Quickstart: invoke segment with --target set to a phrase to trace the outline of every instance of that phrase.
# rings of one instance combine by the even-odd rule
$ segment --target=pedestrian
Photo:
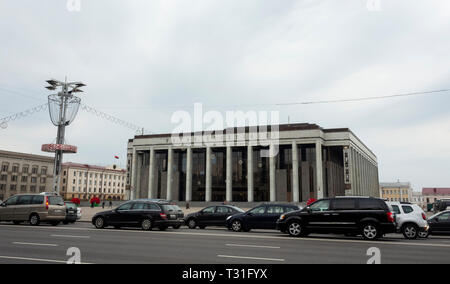
[[[190,209],[190,205],[189,202],[186,202],[186,209]]]
[[[112,201],[110,199],[109,203],[109,207],[112,208]]]
[[[103,201],[102,204],[102,209],[106,208],[105,207],[105,201]]]

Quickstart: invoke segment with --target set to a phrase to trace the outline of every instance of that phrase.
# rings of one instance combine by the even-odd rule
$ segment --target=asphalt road
[[[108,229],[98,230],[88,223],[79,223],[71,225],[55,227],[44,225],[35,228],[25,224],[16,226],[9,223],[0,223],[0,264],[7,263],[65,263],[71,256],[67,256],[67,249],[74,247],[79,249],[82,263],[122,263],[189,264],[270,264],[337,263],[366,263],[371,256],[367,255],[368,249],[375,247],[381,251],[381,264],[396,263],[450,263],[450,237],[431,237],[425,240],[405,240],[402,235],[390,235],[382,240],[369,242],[358,238],[348,238],[340,236],[314,235],[308,238],[292,238],[276,231],[264,230],[252,231],[248,233],[235,233],[222,228],[214,228],[203,230],[191,230],[184,228],[177,230],[169,229],[163,232],[157,230],[147,231],[136,229]]]

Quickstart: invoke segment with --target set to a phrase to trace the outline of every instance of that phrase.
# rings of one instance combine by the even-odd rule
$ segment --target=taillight
[[[388,212],[387,214],[388,220],[389,222],[394,223],[395,221],[394,214],[392,212]]]
[[[163,219],[167,219],[167,215],[164,213],[160,213],[160,217]]]
[[[49,201],[47,196],[46,198],[46,210],[50,209],[49,208]]]
[[[426,222],[427,218],[427,217],[425,213],[422,213],[422,217],[424,221],[425,220]]]

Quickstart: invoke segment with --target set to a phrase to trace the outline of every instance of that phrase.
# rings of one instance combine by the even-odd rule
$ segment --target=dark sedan
[[[429,228],[428,232],[423,232],[418,236],[423,237],[428,237],[428,235],[450,235],[450,211],[447,210],[434,215],[428,219]]]
[[[190,229],[194,229],[198,226],[201,230],[209,226],[226,226],[226,219],[230,216],[244,212],[243,210],[234,206],[224,205],[214,206],[207,207],[198,212],[190,214],[185,217],[186,224]]]
[[[75,203],[71,202],[65,202],[66,210],[66,218],[63,222],[63,224],[75,223],[77,219],[77,206]]]
[[[176,205],[162,201],[145,200],[130,201],[125,203],[113,210],[97,213],[92,219],[92,224],[99,229],[109,226],[113,226],[117,229],[123,227],[140,227],[144,230],[150,230],[155,227],[164,230],[170,227],[177,229],[184,223],[184,212]]]
[[[231,230],[236,232],[243,231],[247,232],[253,229],[276,229],[276,222],[282,214],[294,211],[301,210],[298,206],[290,204],[263,204],[252,209],[246,212],[238,214],[228,217],[227,222],[227,227]]]

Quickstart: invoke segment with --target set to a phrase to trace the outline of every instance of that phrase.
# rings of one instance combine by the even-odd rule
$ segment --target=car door
[[[14,209],[14,220],[24,221],[28,219],[31,213],[31,205],[33,197],[34,196],[28,195],[23,195],[18,197],[17,203]]]
[[[131,210],[126,218],[126,220],[127,224],[134,225],[139,225],[142,220],[142,218],[146,211],[147,205],[146,207],[146,203],[140,202],[136,202],[138,203],[133,203]]]
[[[329,231],[338,232],[345,232],[353,229],[357,229],[357,224],[359,220],[357,220],[363,217],[357,211],[357,199],[349,198],[336,198],[331,201],[330,206],[329,225],[326,226],[331,230]],[[367,210],[364,211],[367,212]]]
[[[199,212],[199,214],[197,218],[198,222],[199,225],[208,226],[212,225],[213,221],[214,221],[216,208],[215,206],[211,206],[211,207],[204,208],[203,210]]]
[[[132,210],[133,203],[129,202],[118,207],[110,216],[108,222],[109,223],[113,225],[121,225],[125,226],[129,224],[132,214]]]
[[[232,215],[232,209],[228,207],[224,206],[217,206],[214,218],[212,221],[213,225],[218,226],[225,226],[227,217]]]
[[[18,200],[18,196],[15,196],[11,197],[2,204],[1,211],[1,215],[2,215],[0,220],[5,221],[12,221],[14,220],[13,217],[15,207]]]
[[[446,234],[450,233],[450,212],[445,212],[437,216],[433,219],[431,223],[432,231],[436,233],[446,233]]]
[[[285,211],[283,206],[275,205],[270,205],[268,206],[267,207],[266,213],[264,216],[264,228],[267,229],[276,229],[276,222]]]
[[[309,213],[302,218],[307,221],[307,226],[310,230],[315,231],[319,231],[328,230],[332,223],[331,224],[330,199],[323,199],[311,204],[308,208]]]
[[[250,229],[263,229],[265,228],[264,221],[266,210],[266,206],[260,206],[255,208],[254,208],[247,212],[244,218],[245,226]]]

